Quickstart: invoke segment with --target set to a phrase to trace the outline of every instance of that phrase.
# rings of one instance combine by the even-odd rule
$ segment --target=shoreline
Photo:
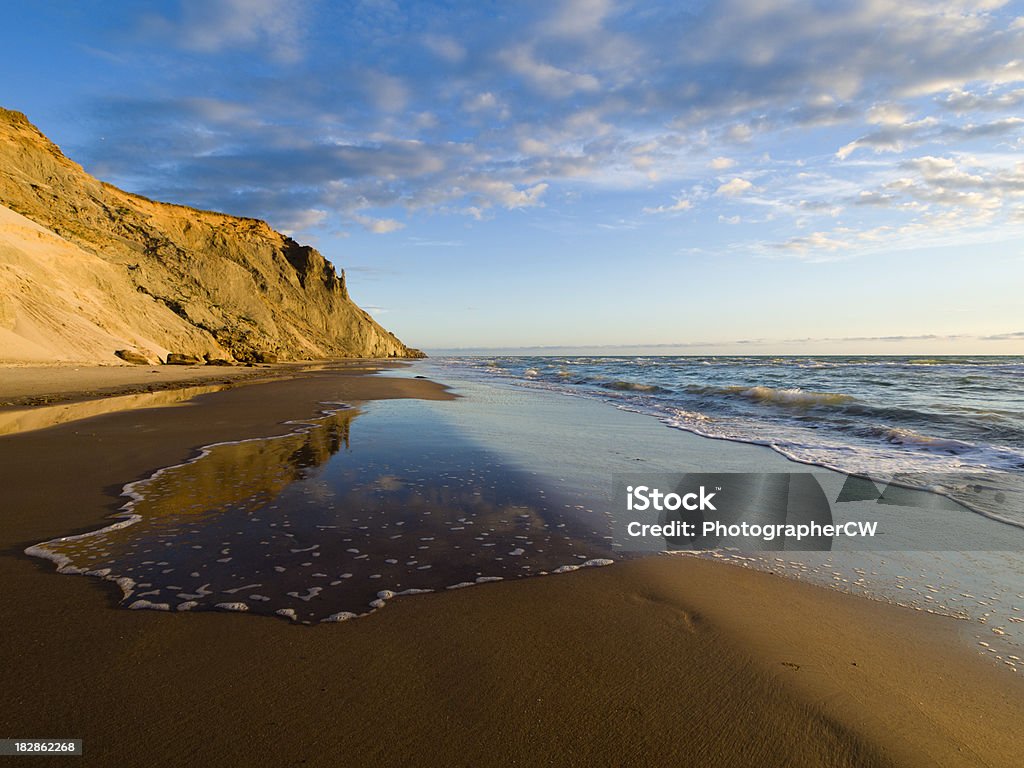
[[[12,552],[13,547],[99,527],[122,502],[121,485],[188,458],[204,443],[274,437],[331,396],[351,402],[393,397],[450,398],[445,388],[431,381],[361,375],[353,370],[317,372],[201,396],[186,409],[123,411],[39,432],[0,438],[0,476],[11,495],[0,546],[5,592],[3,618],[14,630],[1,638],[4,658],[17,658],[1,710],[0,733],[56,733],[85,738],[87,760],[172,762],[183,754],[224,764],[279,765],[304,755],[312,764],[335,764],[338,753],[363,762],[430,764],[442,759],[495,765],[514,752],[526,763],[606,761],[611,749],[636,757],[706,758],[707,765],[727,765],[754,757],[800,765],[832,764],[967,765],[1008,758],[1015,746],[1012,725],[1024,712],[1019,681],[958,646],[952,621],[754,571],[688,558],[645,558],[543,579],[532,578],[397,600],[386,611],[337,628],[317,627],[303,633],[284,622],[218,613],[175,616],[117,608],[105,586],[95,580],[59,578],[49,564]],[[147,738],[124,744],[124,727],[108,714],[121,711]],[[388,744],[372,732],[336,724],[354,721],[388,727]],[[206,695],[194,697],[189,679],[204,679]],[[313,714],[295,704],[312,696],[317,707]],[[254,751],[236,751],[248,739]]]

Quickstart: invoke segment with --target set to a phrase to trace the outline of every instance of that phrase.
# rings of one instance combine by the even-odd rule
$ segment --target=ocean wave
[[[867,428],[867,432],[872,433],[893,444],[959,455],[979,450],[977,446],[964,441],[948,438],[930,436],[921,434],[910,429],[897,427],[879,427],[875,428]]]
[[[857,400],[851,395],[841,393],[809,392],[798,388],[776,389],[764,386],[757,386],[745,390],[739,393],[743,396],[757,401],[805,407],[840,405]]]
[[[653,384],[646,384],[627,381],[616,380],[602,383],[598,385],[606,389],[629,392],[650,393],[663,393],[669,391],[664,388]]]
[[[777,388],[761,385],[754,386],[736,385],[723,387],[691,385],[685,388],[689,394],[710,395],[717,395],[729,397],[740,397],[757,402],[776,405],[800,407],[834,406],[857,402],[857,398],[849,394],[841,393],[807,391],[800,388]]]

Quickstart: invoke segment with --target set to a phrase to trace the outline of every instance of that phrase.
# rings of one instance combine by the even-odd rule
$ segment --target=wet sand
[[[21,555],[27,545],[100,526],[122,504],[121,485],[187,459],[200,444],[287,433],[286,420],[311,417],[321,401],[448,396],[443,388],[429,381],[365,376],[352,372],[311,372],[301,377],[228,389],[171,409],[130,410],[0,439],[0,623],[0,656],[5,662],[5,684],[0,695],[0,736],[84,738],[84,765],[815,765],[1014,765],[1019,757],[1024,685],[1015,676],[965,652],[957,641],[958,622],[723,564],[678,557],[655,557],[581,571],[399,599],[372,616],[332,626],[298,627],[271,618],[217,613],[174,615],[116,608],[119,590],[98,580],[60,576],[49,563]],[[709,441],[709,451],[729,448]]]

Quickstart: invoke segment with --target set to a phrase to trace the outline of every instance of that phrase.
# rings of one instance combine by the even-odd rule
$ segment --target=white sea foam
[[[213,594],[213,590],[209,589],[210,585],[209,583],[199,586],[194,593],[187,593],[183,592],[178,594],[178,597],[192,600],[205,597]]]
[[[321,620],[322,623],[339,623],[360,617],[355,613],[346,611],[342,611],[333,614]]]
[[[249,611],[249,605],[243,602],[222,602],[215,605],[216,608],[227,611],[244,612]]]
[[[128,607],[132,610],[150,610],[169,611],[171,606],[167,603],[156,603],[143,599],[139,599],[131,603]]]
[[[221,591],[226,594],[235,594],[241,591],[247,590],[253,588],[262,586],[262,583],[252,583],[230,589],[225,589]]]
[[[313,586],[309,588],[305,595],[298,592],[288,592],[287,595],[307,602],[316,597],[323,591],[322,587]]]

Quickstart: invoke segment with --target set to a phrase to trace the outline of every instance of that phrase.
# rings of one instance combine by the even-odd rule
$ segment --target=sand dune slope
[[[0,305],[0,352],[5,360],[42,362],[71,361],[102,363],[119,362],[112,352],[127,347],[149,350],[163,357],[173,348],[204,352],[217,351],[207,336],[162,305],[136,290],[124,271],[7,208],[0,205],[0,293],[5,299]]]

